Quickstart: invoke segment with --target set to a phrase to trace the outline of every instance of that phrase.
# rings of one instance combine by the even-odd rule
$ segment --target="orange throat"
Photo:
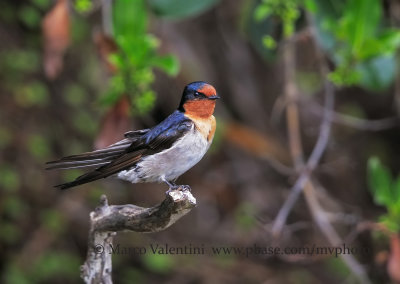
[[[185,111],[185,114],[195,117],[200,118],[209,118],[214,112],[216,102],[213,100],[198,100],[194,101],[189,101],[184,104],[183,107]]]

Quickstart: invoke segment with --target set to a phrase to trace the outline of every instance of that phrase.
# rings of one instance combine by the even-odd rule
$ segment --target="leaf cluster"
[[[321,45],[331,56],[336,65],[336,69],[328,76],[337,86],[359,85],[367,89],[377,91],[387,88],[393,81],[395,74],[395,59],[396,51],[400,45],[400,31],[393,28],[389,27],[382,17],[382,5],[380,0],[351,0],[329,1],[314,0],[316,9],[312,13],[315,19],[315,28],[317,29],[318,39]]]
[[[396,233],[400,232],[400,174],[395,179],[384,165],[382,165],[379,159],[375,157],[371,157],[368,161],[368,185],[376,204],[383,206],[387,209],[387,213],[380,217],[380,221],[391,231]]]
[[[336,86],[343,86],[358,85],[373,91],[378,91],[388,88],[393,81],[395,76],[396,52],[400,45],[400,30],[390,27],[383,17],[382,4],[380,0],[340,0],[336,1],[314,0],[288,0],[284,1],[274,0],[262,0],[255,10],[254,15],[255,20],[259,22],[272,17],[278,18],[281,23],[283,32],[283,38],[286,39],[293,35],[302,18],[302,11],[308,12],[311,16],[313,27],[316,31],[317,39],[321,46],[331,58],[337,68],[329,74],[329,78]],[[262,39],[263,46],[268,49],[275,49],[277,45],[274,38],[270,35],[266,35]]]
[[[123,95],[129,95],[132,99],[135,110],[140,113],[145,113],[151,109],[155,101],[155,94],[151,88],[154,78],[153,68],[156,67],[172,76],[176,75],[179,70],[178,60],[173,56],[169,55],[163,56],[156,53],[160,43],[156,37],[147,32],[149,14],[144,0],[119,0],[113,2],[113,20],[114,38],[118,47],[118,52],[111,55],[110,60],[116,67],[118,71],[113,76],[110,80],[110,87],[102,102],[113,104]]]

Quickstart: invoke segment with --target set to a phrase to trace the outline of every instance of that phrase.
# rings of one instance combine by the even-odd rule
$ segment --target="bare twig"
[[[300,169],[303,162],[303,156],[301,138],[300,131],[298,105],[298,92],[295,83],[295,57],[294,42],[288,41],[284,44],[283,51],[284,76],[285,80],[284,93],[287,104],[286,112],[286,116],[288,128],[289,146],[293,162],[296,170]]]
[[[318,138],[314,148],[305,166],[300,165],[301,171],[300,175],[291,189],[289,196],[280,210],[275,220],[272,230],[274,235],[279,235],[291,210],[296,202],[302,190],[309,179],[310,175],[315,168],[317,166],[328,143],[331,126],[331,118],[334,105],[334,99],[333,88],[330,82],[325,81],[325,110],[321,124]],[[325,69],[323,74],[328,73]],[[299,137],[295,139],[299,141]],[[299,135],[299,130],[296,131]]]
[[[313,182],[310,178],[312,172],[318,164],[327,146],[330,133],[334,103],[334,95],[333,86],[325,79],[328,73],[328,68],[323,58],[319,48],[314,39],[315,48],[320,64],[320,73],[324,79],[325,99],[323,117],[318,138],[314,148],[306,164],[303,163],[298,111],[290,111],[291,108],[298,109],[298,102],[297,97],[293,97],[289,100],[287,108],[287,120],[292,158],[296,166],[296,170],[300,175],[292,188],[289,196],[277,216],[273,225],[272,230],[273,235],[278,236],[282,230],[288,216],[303,189],[306,200],[314,220],[331,245],[337,245],[343,242],[339,235],[330,222],[329,218],[326,213],[322,208],[317,198]],[[370,283],[370,282],[364,269],[352,255],[344,254],[340,256],[349,268],[361,283]],[[285,84],[291,86],[285,88],[286,98],[290,98],[290,93],[299,95],[297,91],[291,89],[296,87],[295,83],[291,74],[285,71]],[[284,58],[285,70],[291,69],[294,70],[294,55]],[[293,52],[292,41],[288,40],[286,44],[285,52]],[[293,61],[287,61],[290,57]],[[308,17],[310,24],[312,20]]]
[[[310,187],[306,187],[304,192],[306,200],[314,219],[316,223],[330,243],[334,246],[338,245],[344,242],[331,224],[327,215],[323,208],[321,208],[320,204],[317,199],[314,190],[316,189],[311,186]],[[362,283],[371,283],[364,269],[356,259],[350,254],[341,254],[340,257],[358,279]]]
[[[368,119],[363,119],[359,118],[333,111],[331,111],[331,116],[332,122],[338,124],[349,127],[364,131],[380,131],[389,129],[400,126],[400,118],[395,116],[386,118],[372,120]],[[307,99],[306,100],[302,98],[300,102],[306,110],[318,115],[322,116],[325,111],[324,107],[318,104],[317,102]],[[283,99],[278,98],[273,108],[271,116],[271,123],[277,124],[282,111],[285,108],[287,103]]]
[[[112,267],[112,255],[109,250],[112,246],[113,236],[119,231],[150,232],[156,232],[164,230],[170,226],[196,206],[196,200],[189,191],[172,190],[168,192],[165,200],[160,204],[151,208],[144,208],[133,205],[113,205],[109,206],[105,194],[101,198],[101,206],[90,214],[91,222],[91,226],[89,234],[87,259],[81,269],[81,276],[85,283],[112,283],[111,275]]]

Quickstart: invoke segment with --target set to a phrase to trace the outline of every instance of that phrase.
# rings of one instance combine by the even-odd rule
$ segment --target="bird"
[[[216,104],[216,100],[220,98],[213,86],[203,81],[196,81],[185,86],[178,108],[159,124],[151,128],[126,132],[123,139],[105,148],[80,154],[64,157],[58,160],[47,162],[47,169],[95,168],[69,182],[54,186],[63,190],[112,176],[132,183],[163,182],[169,186],[169,191],[178,189],[183,190],[190,190],[189,186],[175,184],[176,179],[195,165],[202,159],[212,143],[216,128],[216,120],[213,114]]]

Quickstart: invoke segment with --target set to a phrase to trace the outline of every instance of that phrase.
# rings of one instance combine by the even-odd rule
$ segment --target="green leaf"
[[[317,35],[317,39],[321,46],[331,54],[332,58],[336,64],[336,70],[330,74],[330,79],[337,85],[359,85],[369,90],[376,91],[381,91],[388,88],[392,84],[395,74],[395,53],[400,45],[400,32],[394,29],[384,27],[382,19],[382,3],[378,0],[364,0],[332,1],[314,0],[317,5],[317,13],[314,13]]]
[[[173,268],[174,264],[173,260],[170,255],[164,254],[152,253],[148,253],[143,256],[143,261],[146,267],[150,270],[154,272],[161,273],[165,273],[169,272]]]
[[[265,19],[272,14],[272,10],[270,5],[265,4],[261,4],[257,6],[254,12],[254,19],[258,22],[259,22]]]
[[[340,23],[341,29],[340,29],[345,39],[349,41],[352,47],[352,51],[353,55],[357,56],[363,48],[364,41],[368,38],[372,37],[375,35],[381,16],[381,4],[379,0],[349,0],[346,7],[344,16]]]
[[[176,76],[178,73],[180,68],[179,63],[175,56],[169,55],[170,56],[157,57],[153,59],[153,62],[154,66],[158,67],[169,75],[172,76]]]
[[[91,0],[76,0],[74,5],[76,10],[81,13],[83,13],[87,12],[92,9],[93,4]]]
[[[396,50],[400,45],[400,31],[397,29],[393,29],[387,28],[378,38],[379,40],[382,44],[382,52],[392,53],[396,52]]]
[[[374,91],[381,91],[389,87],[393,81],[395,76],[396,70],[396,63],[394,54],[387,56],[383,56],[375,57],[367,61],[360,62],[356,68],[361,76],[359,84],[365,88]]]
[[[396,180],[394,181],[393,186],[393,201],[400,209],[400,175],[398,175]]]
[[[149,6],[158,16],[173,19],[181,19],[198,15],[211,8],[217,4],[220,0],[204,0],[200,1],[196,0],[149,0]]]
[[[380,205],[389,206],[393,202],[393,198],[391,190],[392,184],[392,178],[390,173],[388,169],[381,164],[379,159],[375,157],[371,157],[368,161],[368,185],[370,190],[373,195],[375,203]]]
[[[393,216],[387,215],[383,215],[379,220],[380,223],[383,223],[386,228],[395,233],[400,232],[400,220],[398,219],[393,218]]]
[[[265,35],[262,39],[262,42],[265,47],[269,49],[275,49],[277,45],[277,44],[274,38],[269,35]]]
[[[147,67],[146,68],[142,68],[131,74],[131,80],[137,87],[143,91],[144,90],[149,88],[149,86],[154,80],[155,79],[154,74],[151,68]],[[133,95],[137,95],[139,94],[135,94]]]
[[[19,13],[19,19],[30,28],[35,28],[39,25],[41,17],[39,12],[35,7],[31,6],[24,6],[19,10],[18,15]]]
[[[134,102],[136,109],[140,112],[138,113],[143,114],[149,111],[154,105],[156,97],[154,92],[150,90],[143,93],[139,96],[137,96],[134,98]]]
[[[147,28],[147,16],[148,14],[146,10],[145,1],[143,0],[117,0],[113,2],[113,24],[115,39],[116,37],[117,41],[120,36],[129,37],[140,37],[146,32]]]
[[[313,0],[305,0],[304,3],[304,5],[305,9],[311,13],[316,13],[318,8],[317,9],[317,5],[315,1]]]
[[[110,62],[111,63],[117,67],[117,69],[121,69],[125,68],[125,62],[122,57],[120,53],[113,53],[108,56],[108,59]]]
[[[344,64],[343,65],[339,65],[336,69],[336,70],[328,74],[328,77],[335,85],[340,86],[348,86],[359,83],[361,76],[360,72],[357,71]]]

